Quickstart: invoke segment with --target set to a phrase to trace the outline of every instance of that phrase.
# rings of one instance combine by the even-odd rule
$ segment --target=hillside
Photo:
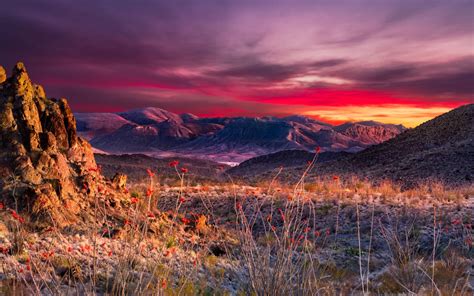
[[[328,163],[322,166],[322,171],[344,173],[348,172],[370,177],[386,177],[391,179],[410,183],[419,180],[429,178],[438,179],[450,183],[461,183],[474,182],[474,104],[465,105],[439,116],[384,143],[369,148],[341,161]]]
[[[356,175],[360,177],[368,177],[374,180],[387,178],[411,186],[421,180],[431,179],[438,180],[451,184],[473,183],[474,176],[474,103],[460,107],[437,117],[415,128],[410,129],[383,143],[372,146],[360,152],[325,162],[319,164],[310,176],[314,177],[324,175]],[[255,158],[243,163],[237,167],[229,170],[229,173],[247,178],[258,177],[268,168],[272,168],[277,164],[290,163],[294,164],[281,175],[288,180],[295,179],[301,171],[304,166],[302,159],[310,159],[314,153],[304,155],[301,159],[301,153],[292,152],[296,155],[286,155],[282,158],[280,154],[270,155],[264,158]],[[348,131],[348,125],[343,128]]]
[[[274,177],[280,169],[285,170],[303,167],[315,157],[314,153],[303,150],[287,150],[252,158],[243,162],[237,166],[229,169],[227,173],[234,177],[243,178],[247,177],[250,179],[256,175],[261,177],[263,176]],[[318,156],[317,161],[318,164],[352,155],[351,153],[345,152],[323,152]]]
[[[368,145],[378,144],[386,140],[388,140],[396,136],[406,129],[402,126],[404,125],[383,124],[373,121],[365,121],[361,122],[351,122],[340,125],[333,129],[344,135],[348,136],[361,142]]]
[[[83,137],[88,140],[90,140],[99,136],[112,133],[127,124],[132,124],[127,120],[118,114],[110,113],[76,113],[75,115],[77,122],[77,127],[79,135]]]

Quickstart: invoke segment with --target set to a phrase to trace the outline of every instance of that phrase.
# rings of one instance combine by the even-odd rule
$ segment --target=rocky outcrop
[[[66,99],[53,99],[47,98],[42,87],[32,83],[23,63],[17,63],[13,68],[11,77],[3,79],[5,71],[0,67],[0,188],[3,200],[8,206],[17,210],[25,210],[34,214],[38,217],[46,214],[50,217],[52,212],[57,211],[72,217],[89,205],[86,201],[95,188],[104,182],[95,162],[92,149],[88,142],[77,136],[75,119]]]
[[[401,125],[388,124],[384,124],[372,121],[367,121],[363,122],[348,123],[335,127],[335,130],[342,134],[368,146],[382,143],[395,137],[407,129]]]

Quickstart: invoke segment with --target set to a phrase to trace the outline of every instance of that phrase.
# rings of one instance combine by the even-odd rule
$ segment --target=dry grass
[[[93,210],[86,226],[65,229],[54,223],[57,217],[51,217],[52,226],[35,230],[35,223],[17,217],[8,209],[0,209],[5,235],[1,242],[2,260],[0,272],[4,277],[3,286],[30,294],[69,295],[329,295],[397,293],[436,295],[469,295],[473,291],[469,284],[473,253],[471,200],[474,195],[473,186],[450,189],[438,182],[422,184],[417,188],[406,190],[389,181],[373,183],[355,178],[341,179],[336,176],[307,182],[305,172],[294,186],[282,184],[274,179],[254,187],[231,182],[218,184],[192,184],[187,180],[185,171],[176,166],[176,180],[167,185],[150,171],[148,179],[130,188],[127,199],[115,201],[116,207],[106,204],[100,192],[95,193]],[[307,171],[315,164],[314,158]]]

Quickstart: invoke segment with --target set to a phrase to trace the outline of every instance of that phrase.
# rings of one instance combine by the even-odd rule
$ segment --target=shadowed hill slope
[[[468,104],[441,115],[415,128],[407,130],[394,138],[380,144],[370,147],[363,151],[318,164],[310,175],[310,177],[335,174],[346,175],[356,175],[360,177],[368,177],[373,180],[388,179],[410,186],[415,184],[422,180],[432,179],[441,181],[452,185],[470,183],[474,182],[474,104]],[[244,176],[248,178],[262,178],[261,174],[264,169],[270,167],[280,156],[274,154],[266,157],[252,159],[228,171],[236,176]],[[286,163],[296,163],[290,168],[285,170],[280,178],[290,181],[297,178],[305,164],[301,162],[298,155],[287,155]],[[305,159],[310,159],[312,155],[307,155]]]
[[[304,150],[286,150],[253,158],[246,161],[235,167],[229,169],[227,173],[234,177],[251,177],[256,175],[274,177],[280,168],[284,170],[292,169],[302,167],[314,158],[315,154]],[[323,152],[318,157],[317,162],[322,163],[348,156],[353,154],[346,152]]]
[[[460,107],[437,117],[413,129],[408,130],[396,137],[384,143],[371,147],[348,158],[322,165],[322,170],[326,171],[344,173],[349,172],[364,176],[380,178],[384,177],[410,184],[417,180],[431,178],[441,180],[451,184],[473,182],[474,178],[474,103]]]

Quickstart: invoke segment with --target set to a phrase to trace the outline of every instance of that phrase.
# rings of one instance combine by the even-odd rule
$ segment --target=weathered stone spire
[[[48,99],[42,87],[32,83],[23,63],[19,62],[14,66],[11,76],[7,79],[4,68],[0,67],[0,190],[3,198],[10,197],[4,202],[19,201],[18,207],[41,212],[41,209],[59,207],[61,203],[69,200],[71,202],[78,201],[78,196],[86,197],[90,189],[100,183],[101,177],[97,170],[90,144],[77,136],[75,119],[66,99]],[[15,187],[9,184],[9,180],[15,180]]]

